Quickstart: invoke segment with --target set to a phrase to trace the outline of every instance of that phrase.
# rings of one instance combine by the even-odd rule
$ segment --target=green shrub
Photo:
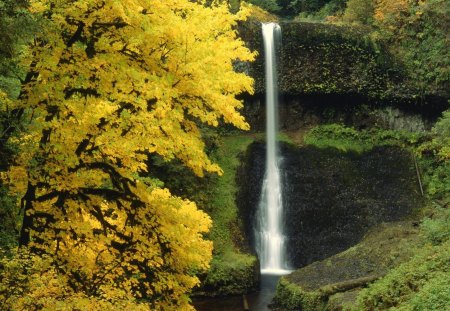
[[[450,110],[446,110],[441,117],[435,124],[428,138],[417,148],[417,152],[420,162],[423,174],[423,179],[428,195],[434,199],[442,201],[441,206],[450,203],[450,120]]]
[[[298,15],[296,19],[304,20],[309,21],[323,21],[327,19],[327,17],[332,16],[339,15],[343,14],[343,10],[345,9],[345,0],[332,0],[323,6],[316,12],[302,12]]]
[[[281,277],[277,285],[274,301],[277,306],[281,306],[283,310],[291,311],[298,310],[308,311],[323,310],[325,303],[321,295],[318,291],[305,291],[299,286],[295,284],[290,283],[285,277]]]
[[[444,243],[450,239],[450,209],[441,208],[436,206],[433,218],[427,218],[423,220],[422,225],[423,233],[427,240],[431,242],[434,245],[438,245]]]
[[[305,144],[313,145],[320,148],[335,148],[346,153],[350,151],[360,153],[368,151],[376,146],[391,145],[406,147],[415,144],[421,136],[419,134],[402,131],[388,130],[373,128],[374,129],[363,130],[359,131],[353,128],[338,124],[329,124],[325,125],[320,125],[313,128],[305,135],[304,140]]]
[[[274,13],[279,11],[281,9],[276,0],[248,0],[248,2],[260,7],[261,8],[269,12],[270,12]]]
[[[438,246],[431,246],[423,247],[413,259],[397,268],[392,270],[383,278],[362,291],[358,297],[356,310],[386,310],[393,307],[397,310],[447,310],[450,306],[449,284],[450,276],[450,268],[448,264],[450,261],[450,243],[448,241]]]
[[[349,0],[343,16],[343,20],[350,23],[371,24],[373,19],[374,11],[375,8],[372,0]]]

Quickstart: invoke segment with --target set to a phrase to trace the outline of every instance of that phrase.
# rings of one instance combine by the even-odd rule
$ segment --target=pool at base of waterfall
[[[261,278],[260,289],[258,292],[252,293],[245,296],[250,311],[270,311],[270,305],[274,296],[276,286],[281,275],[277,274],[262,274]],[[197,298],[193,299],[193,304],[197,311],[240,311],[244,310],[244,297],[241,295],[236,296],[213,298]]]

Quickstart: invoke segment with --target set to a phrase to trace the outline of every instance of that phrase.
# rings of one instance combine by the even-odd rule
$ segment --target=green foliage
[[[214,225],[211,231],[210,236],[214,242],[214,252],[223,254],[234,249],[233,241],[237,237],[230,235],[232,234],[229,229],[232,222],[236,221],[238,212],[235,200],[237,191],[237,186],[235,178],[237,169],[240,164],[240,154],[244,152],[248,146],[253,140],[251,137],[242,135],[223,137],[222,142],[218,149],[212,156],[218,163],[223,170],[223,176],[216,181],[212,195],[211,210],[211,216],[213,219]]]
[[[255,283],[256,275],[260,272],[256,270],[258,266],[256,257],[248,254],[233,253],[229,252],[229,253],[214,257],[211,263],[211,267],[206,278],[202,283],[203,288],[210,290],[209,294],[214,293],[214,295],[226,295],[241,294],[247,292],[255,287]]]
[[[282,306],[284,310],[292,311],[299,310],[300,306],[302,311],[309,311],[322,310],[324,307],[324,302],[319,292],[315,291],[309,291],[303,290],[300,286],[290,283],[285,277],[281,277],[277,285],[274,301],[277,305]]]
[[[0,249],[8,249],[17,245],[19,232],[22,218],[18,207],[16,203],[16,199],[8,195],[6,187],[0,186],[0,245]]]
[[[314,15],[321,10],[332,10],[333,12],[343,8],[345,4],[346,0],[278,0],[278,4],[280,5],[281,9],[281,14],[287,16],[295,16],[300,13],[303,15]],[[323,8],[328,7],[327,9]]]
[[[450,202],[450,165],[449,161],[439,161],[435,158],[431,156],[426,156],[422,155],[422,158],[418,161],[420,165],[423,177],[423,180],[427,193],[429,196],[442,201],[448,203]]]
[[[355,310],[385,310],[391,308],[396,308],[396,310],[447,310],[450,306],[450,290],[448,286],[450,279],[450,272],[448,264],[450,261],[450,244],[448,240],[439,246],[430,246],[422,248],[416,256],[408,262],[391,271],[382,279],[374,283],[366,289],[362,291],[358,298],[358,306]]]
[[[298,15],[297,19],[309,21],[322,21],[326,20],[332,16],[339,15],[343,14],[343,11],[345,7],[345,0],[333,0],[327,3],[316,12],[302,12]]]
[[[423,170],[424,180],[428,194],[435,199],[443,201],[443,205],[450,203],[450,119],[450,110],[446,110],[441,117],[435,124],[428,139],[423,142],[417,149],[417,153],[420,159],[420,163]]]
[[[11,142],[10,138],[21,125],[16,114],[12,109],[12,99],[17,98],[20,90],[20,83],[25,77],[25,70],[23,64],[23,59],[27,52],[26,45],[31,39],[34,33],[39,29],[38,24],[27,9],[28,4],[28,0],[2,0],[0,3],[0,173],[8,169],[12,157],[17,151],[17,145]],[[20,227],[21,216],[15,198],[8,195],[7,189],[0,179],[0,249],[6,249],[17,245],[18,234]]]
[[[253,137],[241,135],[234,135],[223,138],[217,150],[212,154],[212,158],[216,160],[223,170],[223,174],[220,178],[216,178],[211,186],[213,188],[211,193],[209,211],[214,224],[208,236],[214,243],[213,261],[211,263],[211,268],[203,284],[207,288],[213,289],[216,293],[223,294],[237,294],[247,290],[255,286],[254,281],[255,279],[254,270],[257,264],[256,257],[240,253],[246,250],[246,242],[243,236],[244,229],[242,224],[238,217],[238,209],[236,203],[237,186],[236,181],[236,172],[240,164],[240,156],[247,148],[250,143],[254,141]]]
[[[2,0],[0,3],[0,90],[4,91],[11,97],[17,97],[19,90],[20,82],[25,76],[25,71],[21,64],[20,58],[27,52],[25,45],[31,40],[32,36],[38,29],[38,24],[27,10],[29,0]]]
[[[450,110],[448,110],[443,112],[442,117],[437,121],[432,130],[433,138],[431,143],[434,149],[434,153],[440,161],[444,161],[450,159]]]
[[[248,2],[258,6],[266,11],[274,13],[279,11],[281,9],[276,0],[248,0]]]
[[[162,180],[165,187],[172,189],[175,194],[196,202],[201,209],[209,214],[213,221],[213,226],[207,238],[213,241],[214,246],[213,257],[209,271],[203,278],[200,292],[207,290],[209,295],[222,295],[239,294],[246,291],[255,286],[257,260],[255,256],[247,254],[248,249],[243,235],[244,229],[240,221],[236,199],[237,188],[236,179],[236,173],[240,163],[240,155],[244,153],[250,143],[254,141],[254,137],[235,132],[231,133],[227,131],[219,136],[216,131],[203,129],[203,137],[205,141],[208,154],[223,168],[223,175],[219,176],[207,174],[203,179],[196,176],[186,168],[182,167],[178,163],[173,161],[169,163],[164,162],[160,159],[152,158],[152,164],[154,176]],[[218,132],[224,132],[221,128]]]
[[[448,28],[450,12],[450,7],[447,0],[431,0],[429,1],[408,2],[407,6],[401,10],[391,10],[379,17],[376,24],[388,39],[390,50],[403,64],[409,77],[413,80],[414,86],[423,92],[428,89],[439,88],[446,89],[450,80],[450,57],[448,53],[449,48],[448,33]],[[383,7],[379,7],[379,11],[383,9]]]
[[[424,185],[430,199],[435,201],[432,217],[424,219],[421,226],[421,231],[425,241],[425,245],[419,248],[416,256],[404,264],[392,270],[383,278],[361,292],[358,298],[358,306],[355,310],[383,310],[391,308],[398,310],[446,310],[450,308],[450,270],[448,264],[450,260],[450,209],[440,207],[448,205],[450,198],[450,177],[449,152],[450,112],[446,111],[433,128],[429,136],[423,137],[420,145],[416,146],[416,153],[421,157],[419,162],[422,169]]]
[[[424,310],[435,311],[448,310],[450,307],[450,275],[449,271],[441,272],[442,273],[437,272],[429,281],[425,283],[419,292],[414,295],[409,303],[399,308],[399,310]]]
[[[344,21],[351,23],[369,24],[372,22],[374,13],[374,4],[372,0],[348,0],[347,5],[343,17]]]
[[[374,29],[372,37],[380,41],[392,58],[390,62],[394,64],[394,69],[406,77],[405,86],[415,90],[417,98],[434,91],[447,89],[450,78],[450,57],[448,53],[449,43],[447,36],[450,12],[450,7],[447,0],[414,1],[400,0],[349,0],[342,19],[348,23],[358,23],[370,26]]]
[[[313,128],[305,135],[304,140],[305,144],[313,145],[320,148],[335,148],[341,151],[348,152],[350,151],[360,153],[368,151],[376,146],[389,145],[406,146],[416,143],[420,135],[403,131],[386,130],[373,128],[374,129],[363,130],[359,131],[353,128],[338,124],[328,124],[326,125],[320,125]]]
[[[435,206],[433,218],[427,218],[423,220],[422,224],[423,234],[429,242],[430,241],[434,245],[438,245],[444,243],[450,239],[450,209],[440,208],[439,206]]]

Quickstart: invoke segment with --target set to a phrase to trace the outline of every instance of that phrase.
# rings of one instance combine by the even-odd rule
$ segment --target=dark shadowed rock
[[[298,148],[282,144],[281,152],[283,159],[281,168],[282,174],[285,217],[285,227],[288,243],[288,253],[293,267],[299,268],[318,260],[324,259],[342,251],[358,243],[370,227],[381,223],[403,219],[411,213],[420,200],[413,164],[410,154],[406,151],[395,147],[376,148],[364,154],[343,153],[333,149],[320,149],[312,147]],[[242,214],[247,224],[247,228],[251,228],[259,199],[264,170],[265,147],[263,143],[254,143],[249,149],[246,163],[240,172],[239,181],[241,185],[239,200]],[[253,236],[252,230],[248,229],[247,235]]]

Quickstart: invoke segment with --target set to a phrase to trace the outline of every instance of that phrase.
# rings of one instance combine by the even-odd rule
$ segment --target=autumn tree
[[[59,275],[59,283],[65,283],[57,296],[60,301],[76,293],[114,303],[130,299],[142,299],[153,309],[183,310],[190,309],[186,293],[199,282],[196,274],[208,268],[213,243],[202,238],[211,225],[211,219],[191,202],[174,196],[151,176],[152,168],[147,165],[149,155],[155,154],[167,161],[177,159],[199,176],[207,172],[221,173],[221,169],[209,160],[205,153],[199,124],[218,126],[222,121],[247,130],[248,125],[238,111],[243,105],[235,96],[242,92],[252,92],[252,79],[233,70],[234,61],[250,61],[254,57],[237,37],[234,27],[238,20],[245,18],[245,12],[232,15],[225,5],[217,4],[210,6],[187,0],[125,0],[121,1],[105,0],[34,0],[31,7],[32,12],[46,20],[45,31],[35,42],[30,54],[30,81],[23,85],[20,101],[7,109],[20,109],[28,121],[27,131],[17,140],[22,150],[9,174],[10,189],[21,195],[21,203],[25,213],[20,239],[21,245],[52,260],[52,272]]]
[[[420,94],[433,93],[440,93],[444,94],[448,87],[450,79],[450,59],[447,52],[450,46],[448,38],[449,18],[450,8],[447,1],[443,0],[412,1],[404,0],[388,1],[384,0],[377,0],[375,10],[375,24],[381,35],[386,41],[390,51],[402,65],[406,74],[411,80],[413,87],[419,90]]]

